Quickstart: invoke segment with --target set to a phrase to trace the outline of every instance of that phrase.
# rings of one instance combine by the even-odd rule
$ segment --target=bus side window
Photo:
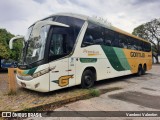
[[[145,45],[144,42],[140,41],[139,42],[140,46],[139,44],[139,50],[141,51],[145,51],[144,46]]]
[[[84,23],[84,20],[79,19],[71,17],[65,16],[60,16],[55,20],[58,22],[63,23],[70,26],[67,30],[67,32],[69,36],[68,40],[67,38],[67,43],[68,51],[71,52],[72,51],[76,41],[78,35]]]
[[[52,29],[51,37],[50,37],[49,52],[49,59],[50,61],[58,59],[65,56],[69,54],[68,45],[69,43],[68,42],[69,36],[67,32],[68,30],[68,28],[58,27],[53,26],[51,29]]]
[[[65,45],[66,39],[66,34],[53,34],[52,37],[50,44],[50,52],[49,56],[57,55],[61,55],[66,54],[66,43]]]
[[[119,35],[119,47],[122,48],[127,48],[127,38],[128,40],[127,36],[120,34]]]
[[[115,47],[119,47],[119,33],[116,33],[115,31],[114,36],[115,36],[113,40],[112,38],[112,46]]]
[[[128,44],[128,49],[136,50],[135,45],[133,38],[129,37]]]
[[[145,48],[144,52],[145,51],[146,52],[150,52],[151,50],[151,45],[148,43],[144,42]]]
[[[136,41],[137,50],[141,50],[141,48],[140,41],[136,39],[135,43]]]
[[[104,43],[103,34],[104,32],[103,31],[104,29],[102,27],[92,23],[90,23],[89,22],[88,27],[84,36],[83,41],[81,46],[84,47],[92,45],[102,45]]]
[[[93,45],[93,36],[89,34],[90,35],[85,35],[83,41],[82,45],[83,47],[86,46]]]
[[[104,45],[108,46],[112,46],[112,42],[114,39],[114,32],[106,28],[105,27],[104,38]]]
[[[149,43],[147,43],[147,52],[150,52],[151,50],[151,44]]]
[[[142,49],[142,51],[146,52],[147,50],[147,46],[145,42],[143,42]]]
[[[143,51],[146,52],[150,52],[151,51],[151,47],[149,43],[143,42]]]

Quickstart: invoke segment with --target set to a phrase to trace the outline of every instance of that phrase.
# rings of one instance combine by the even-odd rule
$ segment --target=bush
[[[94,97],[96,97],[100,96],[100,91],[97,89],[90,89],[90,95]]]

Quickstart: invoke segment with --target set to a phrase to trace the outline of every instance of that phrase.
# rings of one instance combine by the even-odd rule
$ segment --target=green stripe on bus
[[[124,68],[123,67],[121,64],[121,63],[118,58],[116,54],[114,49],[113,48],[113,47],[101,45],[102,48],[105,54],[113,68],[118,71],[122,71],[126,69]]]
[[[29,70],[28,70],[27,74],[31,75],[36,71],[37,67],[33,68]]]
[[[85,63],[93,63],[97,62],[97,58],[80,58],[80,62]]]
[[[125,70],[130,70],[131,68],[126,57],[122,48],[114,48],[116,47],[113,48],[121,64]]]

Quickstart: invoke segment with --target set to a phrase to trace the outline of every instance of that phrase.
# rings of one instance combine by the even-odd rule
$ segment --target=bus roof
[[[64,16],[68,16],[81,19],[87,21],[85,20],[92,22],[93,22],[99,25],[107,28],[112,30],[126,35],[137,39],[141,40],[145,42],[149,42],[148,41],[136,36],[129,33],[125,31],[113,26],[110,24],[106,22],[104,22],[101,20],[95,19],[97,18],[87,16],[85,15],[74,13],[56,13],[58,14],[53,14],[45,18],[44,19],[54,16],[59,16],[57,15]],[[34,24],[39,21],[44,20],[42,19],[37,21],[34,23]]]

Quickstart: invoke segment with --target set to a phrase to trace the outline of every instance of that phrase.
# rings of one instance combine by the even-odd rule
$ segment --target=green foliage
[[[1,43],[0,44],[0,58],[4,58],[7,59],[11,56],[10,55],[9,51],[6,46]]]
[[[145,39],[147,38],[144,37],[145,31],[144,25],[139,25],[141,26],[136,27],[132,33],[132,34],[142,38]]]
[[[90,89],[90,91],[89,91],[91,96],[96,97],[98,97],[100,95],[100,91],[97,89]]]
[[[158,56],[159,54],[160,56],[160,19],[155,19],[151,21],[143,24],[135,28],[132,33],[133,34],[144,39],[149,40],[147,41],[151,42],[152,46],[153,55],[156,59],[157,63],[159,63]]]
[[[16,40],[13,44],[13,49],[11,53],[10,54],[10,58],[15,60],[18,61],[21,55],[22,51],[22,49],[23,45],[22,40]]]
[[[8,30],[5,29],[0,29],[0,42],[4,44],[9,44],[9,40],[13,37],[14,37],[14,35],[6,31]]]
[[[20,55],[22,48],[23,44],[22,46],[22,41],[18,40],[13,44],[14,49],[12,50],[9,49],[9,42],[12,37],[14,37],[14,35],[10,33],[5,29],[0,29],[0,59],[7,59],[9,58],[17,61],[20,57]]]
[[[8,59],[10,56],[10,52],[8,44],[9,44],[9,41],[14,35],[11,34],[4,29],[0,29],[0,58]]]

